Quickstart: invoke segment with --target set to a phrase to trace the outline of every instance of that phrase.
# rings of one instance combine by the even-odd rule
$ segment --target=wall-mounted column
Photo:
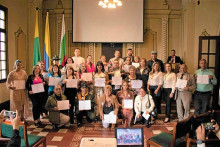
[[[162,18],[162,43],[161,56],[161,60],[164,62],[166,62],[167,57],[168,45],[168,18]]]

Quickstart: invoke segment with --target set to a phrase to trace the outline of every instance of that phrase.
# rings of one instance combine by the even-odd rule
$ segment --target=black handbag
[[[156,108],[154,108],[150,114],[155,118],[156,116],[157,118],[158,113]],[[148,95],[148,100],[151,108],[151,103],[149,97],[149,92]]]

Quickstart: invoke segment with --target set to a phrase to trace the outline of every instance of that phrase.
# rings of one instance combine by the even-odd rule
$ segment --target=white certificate
[[[70,106],[69,105],[69,100],[64,100],[60,101],[57,101],[57,106],[59,110],[69,110]]]
[[[91,110],[91,100],[80,100],[79,103],[79,110]]]
[[[137,68],[141,65],[138,63],[133,63],[131,64]]]
[[[142,86],[142,80],[131,80],[131,84],[132,88],[137,89],[141,88]]]
[[[182,88],[182,89],[186,87],[187,83],[187,80],[179,79],[177,79],[176,86],[178,88]]]
[[[54,86],[58,84],[60,80],[60,78],[54,77],[49,77],[49,86]]]
[[[38,93],[46,91],[44,90],[44,86],[43,83],[38,83],[40,84],[35,84],[31,85],[32,89],[33,94],[34,93]]]
[[[112,112],[108,114],[104,114],[104,121],[105,123],[109,123],[116,124],[116,115],[114,115],[114,112],[113,114]]]
[[[125,72],[129,72],[129,69],[131,65],[124,65],[124,70]]]
[[[123,106],[124,104],[123,108],[129,109],[133,109],[133,100],[131,99],[124,99],[123,102]]]
[[[146,120],[148,120],[150,116],[149,114],[146,114],[146,110],[142,115]]]
[[[66,88],[78,88],[78,80],[76,79],[64,79],[67,81],[66,86]]]
[[[84,81],[92,81],[93,80],[92,77],[92,73],[84,73],[81,75],[81,79]]]
[[[14,80],[14,87],[16,87],[16,90],[23,89],[25,89],[25,80]]]
[[[122,77],[112,77],[112,85],[122,85]]]
[[[95,86],[100,87],[105,87],[105,85],[106,79],[104,78],[95,78]]]
[[[209,84],[209,75],[197,75],[197,83],[200,84]]]

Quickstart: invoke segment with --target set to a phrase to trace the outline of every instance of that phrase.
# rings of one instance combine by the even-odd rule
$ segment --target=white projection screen
[[[143,0],[121,0],[123,5],[121,7],[111,8],[103,8],[98,5],[99,0],[73,0],[73,12],[72,19],[73,23],[72,29],[73,27],[73,42],[143,42],[143,26],[144,4]]]

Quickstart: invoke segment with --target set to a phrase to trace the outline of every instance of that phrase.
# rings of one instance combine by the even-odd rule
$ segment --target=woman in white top
[[[161,113],[161,90],[163,83],[163,73],[161,72],[161,68],[159,63],[157,62],[155,62],[152,66],[152,70],[149,75],[148,83],[147,88],[148,92],[150,92],[151,96],[152,96],[158,113]]]
[[[170,121],[171,104],[172,101],[174,96],[176,80],[176,76],[175,73],[171,72],[172,67],[170,63],[166,63],[165,66],[165,71],[163,87],[163,97],[165,101],[166,105],[166,117],[164,121],[164,123],[166,123]]]
[[[145,115],[147,115],[149,114],[150,115],[153,110],[155,105],[151,95],[147,94],[146,93],[146,88],[142,87],[139,91],[139,95],[137,96],[136,96],[134,105],[134,109],[136,114],[135,118],[135,122],[140,122],[145,123],[146,127],[149,128],[149,122],[151,118],[150,116],[148,119],[144,118]],[[145,114],[144,116],[144,112]]]

